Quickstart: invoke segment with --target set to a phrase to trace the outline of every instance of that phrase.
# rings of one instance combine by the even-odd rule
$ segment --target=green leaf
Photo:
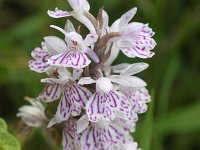
[[[19,142],[14,136],[7,132],[1,131],[0,132],[0,150],[20,150],[21,148],[21,146]]]
[[[160,134],[161,134],[180,133],[192,131],[200,131],[200,120],[199,116],[200,112],[200,103],[196,103],[198,104],[194,104],[191,106],[187,106],[178,110],[176,110],[170,113],[167,117],[163,118],[160,118],[155,125],[155,131]]]
[[[0,117],[0,150],[20,150],[21,148],[20,142],[12,135],[11,134],[7,132],[7,126],[6,122],[2,119]]]
[[[3,131],[7,131],[7,125],[5,121],[1,118],[0,119],[0,132]]]

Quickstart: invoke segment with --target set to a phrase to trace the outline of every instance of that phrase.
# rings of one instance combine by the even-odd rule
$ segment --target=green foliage
[[[7,126],[6,122],[2,119],[0,117],[0,150],[20,150],[21,148],[20,142],[12,135],[7,131]]]

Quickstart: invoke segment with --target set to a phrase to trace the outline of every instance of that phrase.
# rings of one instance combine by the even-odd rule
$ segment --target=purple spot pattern
[[[122,113],[126,119],[130,120],[131,118],[130,111],[131,113],[131,106],[128,101],[126,97],[121,93],[117,91],[110,91],[107,95],[107,93],[96,92],[89,100],[86,107],[86,111],[90,121],[92,122],[96,122],[102,119],[109,121],[114,119],[116,117],[117,113]]]
[[[151,98],[150,96],[147,89],[145,88],[143,88],[139,90],[133,90],[135,89],[127,91],[124,93],[131,102],[132,108],[132,112],[140,113],[144,113],[146,112],[148,107],[147,105],[148,101],[149,103]]]
[[[83,132],[83,134],[81,138],[82,149],[85,150],[109,150],[114,148],[112,147],[120,147],[126,143],[126,135],[127,133],[119,126],[117,124],[111,123],[106,129],[102,128],[99,128],[93,125],[90,126],[87,130]]]
[[[82,109],[85,109],[85,105],[88,100],[89,100],[91,93],[85,88],[80,86],[80,85],[73,83],[68,82],[64,87],[63,95],[62,97],[59,105],[56,114],[62,121],[64,121],[68,119],[70,115],[75,116],[81,115],[80,114]]]
[[[66,11],[60,10],[56,8],[55,11],[48,11],[48,15],[53,18],[58,18],[70,16],[73,15],[71,13]]]
[[[140,33],[132,40],[133,46],[134,47],[130,47],[128,48],[122,49],[122,52],[128,57],[133,58],[137,57],[142,58],[151,58],[154,54],[155,53],[151,51],[156,45],[155,39],[151,38],[154,34],[154,33],[151,28],[150,28],[146,25],[144,25],[144,26]]]
[[[63,148],[63,150],[74,150],[76,145],[80,144],[80,138],[81,134],[77,134],[77,127],[76,120],[71,118],[70,117],[64,127],[63,134],[62,142]]]
[[[47,49],[36,48],[31,54],[32,56],[35,60],[30,60],[29,63],[29,67],[30,69],[39,73],[42,73],[48,71],[51,67],[50,65],[46,63],[48,58],[50,57],[50,55],[47,50]]]
[[[78,68],[83,68],[89,65],[91,62],[85,54],[81,52],[71,51],[67,51],[69,52],[58,54],[59,55],[55,55],[49,58],[47,63],[54,66],[65,67],[70,67],[80,69]]]
[[[45,86],[45,87],[38,97],[36,98],[45,102],[51,102],[59,98],[60,98],[61,93],[61,89],[62,89],[61,85],[57,83],[47,83]]]

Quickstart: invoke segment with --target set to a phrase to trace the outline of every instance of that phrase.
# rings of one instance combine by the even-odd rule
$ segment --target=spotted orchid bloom
[[[78,27],[74,26],[70,20],[67,20],[64,29],[54,25],[49,26],[59,31],[64,35],[63,39],[56,36],[45,36],[41,48],[35,48],[31,54],[34,59],[29,61],[29,65],[30,69],[39,73],[46,73],[46,77],[40,81],[45,84],[44,89],[34,101],[31,101],[32,106],[24,106],[19,109],[18,115],[28,126],[35,127],[39,127],[47,123],[48,132],[55,132],[58,136],[57,143],[63,146],[63,150],[140,150],[131,133],[135,132],[140,113],[146,113],[151,97],[146,87],[146,82],[134,75],[146,69],[149,65],[146,63],[136,63],[130,64],[125,61],[120,64],[112,65],[120,53],[120,49],[127,57],[134,59],[135,57],[144,58],[150,58],[155,54],[152,51],[156,44],[153,38],[154,32],[145,24],[137,22],[131,22],[131,20],[136,13],[137,9],[133,8],[124,14],[109,27],[109,17],[104,8],[100,9],[96,18],[89,12],[90,6],[87,0],[67,0],[73,10],[68,12],[56,8],[55,11],[48,11],[48,15],[54,18],[59,18],[72,16],[88,29],[88,33],[79,25]],[[43,106],[39,108],[40,101],[47,103],[47,109]],[[85,33],[84,37],[81,33]]]
[[[119,80],[121,81],[118,81],[118,79],[113,80],[113,78],[111,79],[105,77],[101,77],[96,80],[91,79],[93,78],[84,77],[79,80],[78,84],[89,84],[96,83],[96,92],[92,95],[87,103],[86,108],[86,112],[88,116],[90,121],[95,122],[97,122],[103,119],[103,120],[110,121],[114,119],[119,116],[126,118],[127,120],[136,121],[137,117],[136,113],[134,118],[132,113],[131,115],[131,106],[126,96],[120,92],[115,90],[113,85],[110,81],[118,82],[123,82],[120,78]],[[139,82],[143,83],[144,82],[139,79],[135,78],[136,79],[127,80],[126,82],[132,81],[133,82]],[[122,115],[117,115],[117,114],[121,114]]]
[[[38,48],[40,47],[34,49],[34,51],[32,51],[31,56],[36,60],[30,60],[29,63],[29,67],[30,69],[39,73],[43,73],[46,72],[52,68],[49,64],[46,63],[48,58],[50,57],[50,55],[49,51],[48,51],[45,43],[43,41],[42,43],[42,48]]]
[[[84,40],[83,40],[82,36],[75,32],[68,32],[68,33],[64,30],[56,26],[50,26],[57,29],[61,31],[65,36],[68,48],[61,52],[56,55],[50,57],[47,61],[47,63],[54,66],[63,67],[81,68],[85,68],[87,66],[91,63],[91,60],[84,54],[87,53],[92,53],[91,47],[97,39],[97,36],[94,34],[88,34]],[[97,59],[98,62],[98,58],[95,57],[91,59]]]
[[[130,101],[132,106],[132,111],[131,111],[135,116],[135,113],[143,113],[147,111],[147,103],[151,102],[150,101],[150,96],[147,89],[144,87],[147,85],[144,85],[136,87],[132,87],[127,84],[120,84],[121,87],[119,89],[129,100]],[[144,63],[135,63],[133,64],[128,66],[124,69],[123,69],[118,77],[119,78],[127,78],[134,77],[131,75],[133,75],[140,72],[144,70],[148,67],[148,64]],[[113,70],[115,73],[115,68]],[[117,69],[116,71],[118,71]],[[114,77],[116,77],[115,75]],[[119,70],[119,67],[118,68]]]
[[[69,115],[76,116],[80,115],[82,109],[85,109],[86,102],[87,102],[91,94],[90,91],[83,87],[77,84],[76,83],[70,75],[70,73],[65,70],[58,70],[59,74],[59,78],[50,78],[42,79],[41,82],[46,83],[46,85],[44,89],[37,99],[46,102],[51,102],[56,100],[60,98],[61,99],[54,118],[51,119],[48,126],[50,127],[56,123],[59,123],[66,120],[71,116]],[[81,70],[76,70],[73,75],[74,79],[79,78],[76,76],[80,76]],[[67,77],[66,73],[67,74],[69,75]]]
[[[110,57],[107,61],[109,65],[115,60],[118,55],[120,50],[128,57],[131,58],[139,57],[140,58],[151,58],[154,54],[155,53],[151,51],[156,45],[156,44],[155,40],[151,37],[155,34],[154,33],[151,28],[148,27],[148,24],[139,23],[137,22],[133,22],[129,23],[133,17],[136,13],[137,9],[133,8],[127,12],[112,24],[110,28],[106,24],[103,28],[110,32],[119,32],[121,36],[112,38],[110,41],[114,43]],[[107,16],[107,14],[104,10],[104,16]],[[105,19],[104,23],[105,22],[109,21]],[[106,18],[107,18],[108,17],[103,17]]]
[[[130,135],[127,131],[124,130],[121,125],[114,121],[112,121],[104,128],[95,123],[93,123],[82,133],[81,140],[82,149],[85,150],[93,150],[97,149],[102,150],[137,150],[137,143],[133,141],[132,137]],[[131,149],[130,149],[130,145],[132,146]]]
[[[87,13],[89,13],[90,7],[90,6],[87,0],[68,0],[68,2],[72,8],[74,10],[70,12],[66,11],[58,10],[60,9],[56,8],[55,11],[50,11],[49,9],[48,14],[48,15],[54,18],[59,18],[72,16],[83,24],[89,29],[91,33],[96,33],[96,32],[95,28],[90,20],[87,16]]]

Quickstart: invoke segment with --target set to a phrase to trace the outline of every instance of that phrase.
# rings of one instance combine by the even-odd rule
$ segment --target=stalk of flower
[[[120,49],[128,58],[150,58],[155,54],[151,50],[155,47],[156,43],[152,37],[154,33],[150,27],[146,24],[135,22],[130,22],[136,12],[136,8],[131,9],[123,15],[110,26],[108,25],[109,17],[105,10],[101,8],[96,18],[89,12],[90,6],[87,0],[67,0],[74,11],[69,12],[60,10],[56,8],[55,11],[48,11],[49,17],[58,18],[72,16],[88,28],[90,33],[83,38],[80,26],[76,29],[71,21],[67,20],[64,29],[54,25],[50,26],[64,34],[65,39],[63,40],[55,36],[49,36],[45,37],[41,48],[37,48],[32,52],[32,56],[35,60],[28,61],[30,69],[39,73],[47,73],[48,77],[40,81],[46,84],[44,89],[36,99],[36,103],[41,100],[46,103],[50,103],[56,100],[59,101],[56,112],[52,111],[55,116],[49,120],[47,127],[57,128],[62,129],[62,140],[63,150],[138,150],[138,146],[130,134],[135,131],[135,127],[138,119],[138,114],[143,113],[147,111],[147,103],[150,102],[150,96],[146,87],[146,83],[141,79],[133,75],[146,69],[149,65],[145,63],[136,63],[132,64],[124,63],[111,66],[119,54]],[[40,122],[30,117],[30,113],[26,109],[22,108],[18,114],[27,125],[32,126],[40,126]],[[35,115],[41,115],[34,110]],[[32,124],[31,121],[38,122]]]

